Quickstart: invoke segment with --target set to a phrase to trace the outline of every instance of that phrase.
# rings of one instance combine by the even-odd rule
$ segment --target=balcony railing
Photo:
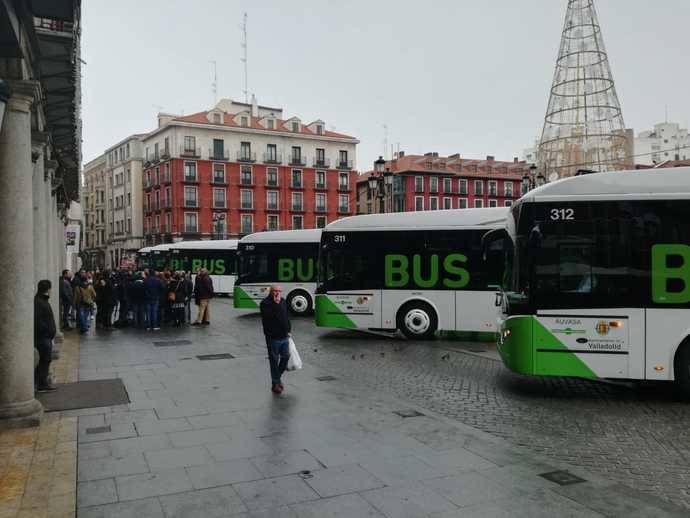
[[[168,209],[171,208],[171,201],[169,200],[163,200],[161,203],[161,207],[164,209]]]
[[[275,211],[279,210],[278,205],[277,203],[267,203],[266,209],[270,211]]]
[[[316,182],[315,185],[315,189],[322,190],[326,189],[326,183],[324,182]]]
[[[326,211],[326,206],[324,205],[316,205],[315,208],[315,212],[320,213],[325,213]]]
[[[198,208],[198,200],[194,200],[186,199],[184,201],[184,207],[187,208]]]
[[[164,173],[162,176],[162,183],[165,184],[170,184],[171,182],[171,174],[169,173]]]
[[[251,186],[253,185],[253,181],[252,177],[240,177],[240,185],[243,186]]]
[[[278,187],[278,182],[277,177],[274,179],[268,178],[267,176],[266,182],[266,186],[271,187]]]
[[[306,160],[304,157],[300,156],[292,156],[289,161],[289,165],[294,166],[305,166],[306,164]]]
[[[299,182],[293,180],[290,185],[292,189],[301,189],[303,188],[303,184],[300,180]]]
[[[201,156],[201,149],[200,147],[192,148],[186,148],[182,145],[180,148],[180,153],[179,153],[181,157],[190,158],[200,158]]]
[[[349,191],[350,189],[350,187],[349,182],[347,183],[339,183],[338,188],[339,191]]]
[[[251,163],[256,162],[256,153],[254,152],[242,151],[237,151],[236,156],[236,162]]]
[[[351,170],[353,167],[353,161],[351,160],[338,160],[336,164],[336,168],[339,169]]]
[[[183,181],[186,183],[197,183],[198,181],[198,176],[196,175],[189,175],[185,174],[183,178]]]
[[[282,154],[278,153],[263,153],[263,162],[267,164],[282,164]]]
[[[211,183],[215,184],[224,185],[226,184],[225,176],[223,174],[222,178],[221,176],[214,176],[212,179]]]
[[[313,167],[320,168],[329,168],[331,163],[329,158],[320,158],[316,157],[313,161]]]
[[[304,210],[304,206],[303,203],[295,203],[293,202],[291,206],[291,210],[295,212],[301,212]]]
[[[341,205],[339,205],[338,210],[338,212],[342,214],[346,214],[350,212],[350,210],[349,206]]]
[[[226,208],[226,201],[224,200],[214,200],[213,203],[213,208],[218,209],[222,209]]]
[[[170,152],[168,148],[165,148],[160,154],[160,159],[162,160],[166,160],[170,158]]]
[[[253,209],[253,203],[250,201],[241,201],[240,208],[243,210],[249,210]]]
[[[193,234],[198,233],[198,228],[195,226],[184,226],[184,232],[188,234]]]
[[[220,161],[229,161],[229,152],[226,150],[216,150],[209,148],[208,154],[209,160]]]

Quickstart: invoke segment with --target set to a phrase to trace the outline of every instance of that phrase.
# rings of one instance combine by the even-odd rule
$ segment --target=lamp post
[[[9,87],[6,82],[0,79],[0,132],[2,129],[7,102],[8,102],[10,95]]]
[[[522,178],[522,194],[525,194],[531,190],[535,188],[540,187],[546,183],[546,180],[543,174],[539,172],[537,167],[534,163],[529,169],[529,171],[524,174]]]
[[[222,239],[222,230],[223,224],[225,220],[225,214],[213,214],[213,223],[216,236],[216,239]]]
[[[374,163],[374,170],[368,180],[368,184],[369,188],[372,192],[376,191],[376,196],[379,201],[379,213],[386,213],[385,200],[386,196],[390,190],[393,182],[393,174],[386,169],[386,162],[381,155],[379,157]]]

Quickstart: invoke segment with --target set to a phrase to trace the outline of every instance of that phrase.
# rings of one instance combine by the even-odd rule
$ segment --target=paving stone
[[[114,481],[113,479],[99,480],[79,483],[77,487],[77,507],[85,507],[110,503],[116,502],[118,499]]]
[[[348,494],[320,500],[290,505],[300,518],[346,518],[385,517],[358,494]]]
[[[221,461],[246,458],[267,455],[276,453],[269,445],[257,438],[250,439],[232,440],[225,442],[205,445],[215,460]]]
[[[111,478],[122,475],[145,473],[149,471],[149,467],[141,454],[137,454],[125,457],[106,457],[86,459],[80,459],[78,465],[78,481],[84,481]]]
[[[235,412],[224,412],[198,416],[191,416],[187,418],[190,424],[196,429],[213,428],[217,427],[221,428],[226,427],[238,427],[247,429],[247,424],[242,419],[239,413]]]
[[[423,481],[423,484],[452,502],[459,507],[467,507],[492,501],[510,497],[516,497],[524,496],[524,494],[508,487],[496,483],[475,472],[465,472],[456,475],[428,480]]]
[[[222,487],[182,493],[160,497],[160,502],[164,509],[167,518],[186,518],[190,517],[221,518],[248,510],[231,485]]]
[[[88,508],[79,510],[78,518],[165,518],[161,505],[157,498],[152,498],[148,499],[127,502],[123,502]]]
[[[190,467],[187,470],[188,475],[195,489],[200,489],[225,485],[240,482],[256,480],[265,478],[248,459],[237,459],[235,460]]]
[[[110,426],[110,430],[102,433],[88,433],[86,428],[79,430],[78,439],[79,443],[99,442],[107,440],[113,440],[132,437],[136,437],[136,431],[132,423],[115,423]]]
[[[266,477],[273,477],[295,473],[305,470],[313,471],[324,467],[311,455],[307,451],[299,450],[300,451],[288,452],[266,456],[250,458],[250,462]]]
[[[472,452],[463,448],[454,449],[436,453],[416,453],[415,456],[432,466],[439,469],[444,469],[452,471],[463,470],[463,471],[495,468],[496,464]]]
[[[362,492],[361,496],[389,518],[414,518],[440,512],[456,510],[457,506],[436,492],[419,482],[404,486],[390,487]]]
[[[174,447],[181,447],[208,444],[214,444],[227,442],[229,439],[222,429],[206,429],[202,430],[194,430],[170,433],[169,436],[170,440]]]
[[[233,518],[299,518],[296,512],[290,508],[286,506],[285,507],[271,508],[240,513],[231,517]]]
[[[107,440],[102,442],[98,442],[78,445],[78,451],[79,459],[84,460],[111,456],[111,451],[110,444]]]
[[[299,476],[293,475],[249,482],[239,483],[234,486],[240,496],[247,507],[251,510],[257,510],[265,508],[270,508],[282,506],[304,501],[318,499],[318,494],[311,489]]]
[[[140,436],[157,435],[172,432],[183,431],[192,429],[192,425],[190,425],[186,418],[160,419],[156,419],[138,420],[134,420],[134,425],[138,435]]]
[[[166,405],[164,406],[155,407],[154,409],[159,419],[167,419],[203,415],[208,414],[208,412],[205,408],[198,406],[184,406],[186,407],[179,406],[171,407]]]
[[[167,449],[163,450],[145,452],[144,455],[148,464],[153,472],[169,469],[207,464],[213,462],[211,456],[203,446],[195,446],[191,447]]]
[[[124,457],[141,453],[148,451],[153,451],[170,448],[172,445],[167,435],[160,434],[150,436],[130,438],[110,441],[110,446],[113,456],[118,457]]]
[[[346,465],[326,469],[316,470],[311,473],[312,477],[304,480],[322,497],[329,497],[347,493],[364,491],[376,488],[382,488],[385,484],[377,478],[358,465]]]
[[[184,468],[179,468],[175,469],[137,475],[133,475],[115,478],[120,501],[135,500],[151,497],[188,491],[193,489]]]
[[[370,458],[360,461],[360,465],[366,470],[388,485],[402,485],[421,480],[444,476],[444,472],[433,467],[414,456],[402,456],[398,458],[382,458],[371,456]]]

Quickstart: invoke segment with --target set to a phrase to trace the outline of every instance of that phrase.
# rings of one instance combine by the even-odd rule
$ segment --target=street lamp
[[[376,196],[379,200],[379,213],[385,213],[385,197],[393,182],[393,175],[390,171],[386,170],[386,162],[381,155],[374,163],[374,170],[368,180],[368,185],[371,192],[376,191]]]
[[[524,195],[531,190],[535,188],[540,187],[546,183],[546,180],[542,173],[538,172],[538,167],[534,164],[529,168],[529,172],[526,172],[522,178],[522,191]]]
[[[6,110],[6,106],[9,99],[10,95],[9,87],[6,82],[0,79],[0,132],[2,129],[4,119],[4,115]]]
[[[225,214],[213,214],[213,221],[214,229],[216,233],[216,239],[221,239],[222,230],[223,224],[225,220]]]

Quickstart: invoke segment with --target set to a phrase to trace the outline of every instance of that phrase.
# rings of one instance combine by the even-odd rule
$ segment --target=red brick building
[[[261,230],[283,230],[322,227],[334,220],[355,213],[355,190],[357,176],[354,162],[357,138],[326,130],[323,121],[318,120],[308,124],[295,117],[283,120],[281,109],[234,102],[223,99],[211,110],[186,116],[159,115],[159,127],[143,139],[144,151],[143,191],[144,233],[147,245],[180,240],[237,237]]]
[[[371,171],[359,176],[357,180],[357,213],[362,214],[382,212],[381,202],[385,212],[392,212],[480,207],[509,206],[521,196],[522,177],[529,171],[531,164],[515,159],[511,162],[497,161],[489,155],[485,160],[464,159],[457,155],[441,157],[436,153],[428,153],[424,155],[406,155],[401,151],[394,159],[386,162],[386,170],[393,173],[392,182],[386,187],[384,196],[380,198],[378,189],[373,191],[369,188],[368,181]]]

